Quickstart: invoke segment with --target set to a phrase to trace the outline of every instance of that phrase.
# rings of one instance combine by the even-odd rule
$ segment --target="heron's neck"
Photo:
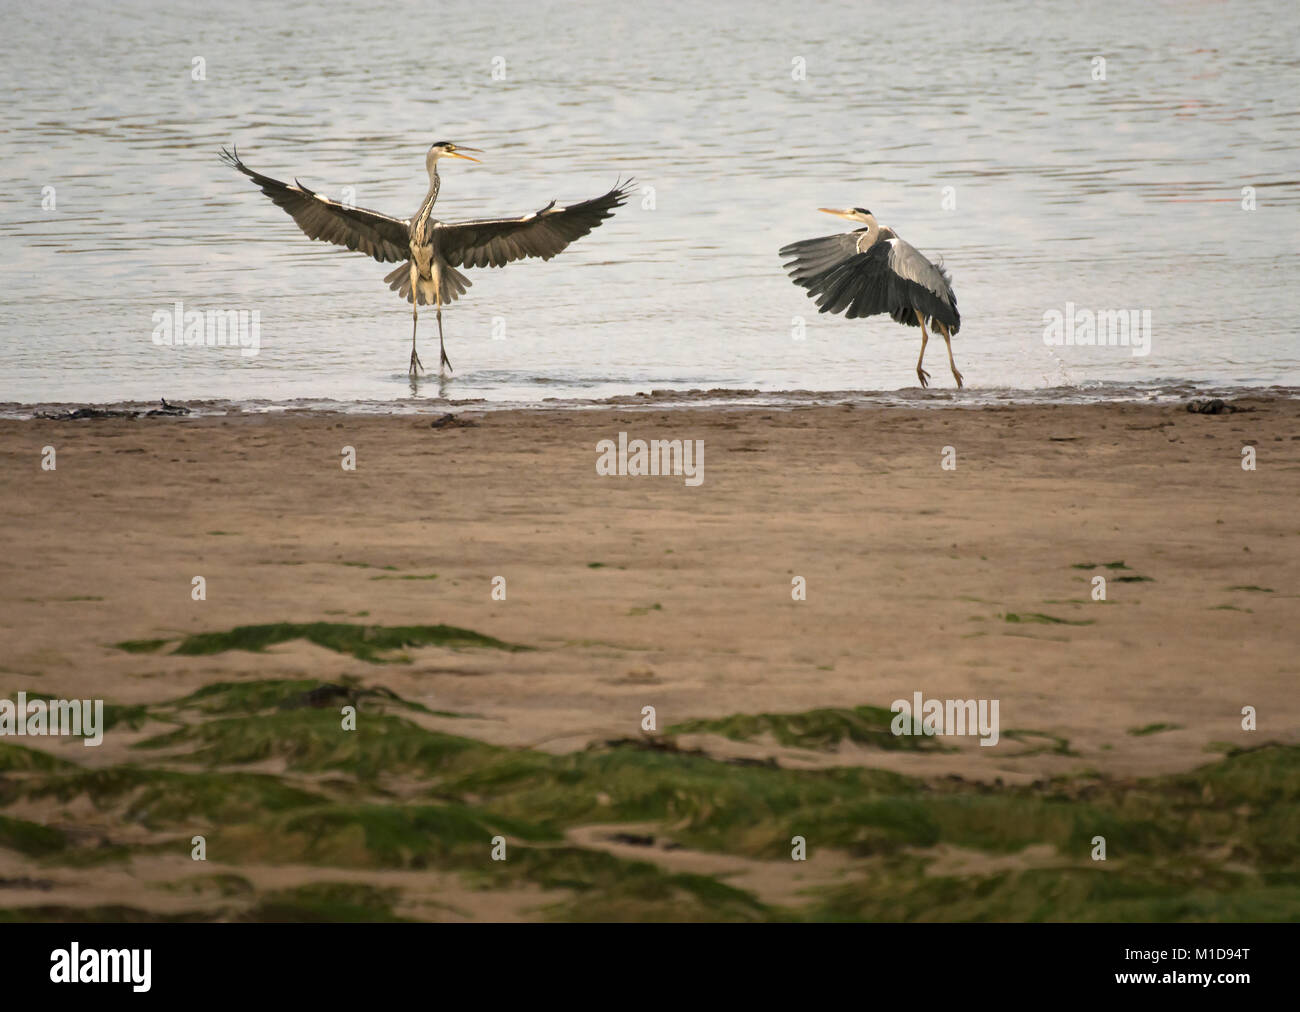
[[[429,223],[432,216],[432,210],[440,189],[440,180],[435,164],[430,171],[429,188],[418,210],[411,221],[411,232],[413,240],[419,242],[427,241],[426,237],[429,230]]]
[[[874,245],[880,235],[880,226],[873,220],[868,223],[867,227],[858,240],[858,250],[864,251]]]
[[[432,208],[437,199],[440,188],[440,179],[435,162],[430,172],[429,187],[421,207],[422,212],[427,212],[427,210]]]

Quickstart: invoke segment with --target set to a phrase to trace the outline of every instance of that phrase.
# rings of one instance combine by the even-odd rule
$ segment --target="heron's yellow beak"
[[[849,210],[843,210],[827,208],[817,208],[820,212],[847,219],[854,220]]]
[[[450,156],[478,163],[482,161],[478,159],[461,153],[459,147],[458,149],[446,152]],[[481,149],[467,148],[463,149],[464,150],[475,151],[481,153]]]

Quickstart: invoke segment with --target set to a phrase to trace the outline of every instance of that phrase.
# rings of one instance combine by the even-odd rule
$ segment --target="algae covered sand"
[[[272,624],[243,626],[221,632],[188,635],[181,640],[173,652],[178,655],[207,655],[233,650],[260,652],[271,646],[299,639],[364,660],[379,660],[401,648],[431,646],[474,646],[513,650],[524,649],[469,630],[446,625],[386,627],[333,622],[295,623],[282,622]],[[161,639],[123,641],[115,645],[120,649],[135,653],[153,653],[165,647],[169,641]]]
[[[75,747],[56,753],[0,742],[0,856],[7,871],[1,919],[343,920],[460,919],[482,916],[591,920],[1051,919],[1124,920],[1285,919],[1300,915],[1300,747],[1274,745],[1234,753],[1184,774],[1132,780],[1082,773],[1014,787],[910,776],[856,765],[790,770],[779,763],[729,759],[680,745],[676,732],[601,743],[563,754],[487,743],[436,728],[441,718],[378,684],[334,685],[305,680],[223,682],[147,707],[146,729],[122,763],[91,767]],[[824,712],[683,723],[692,734],[774,732],[784,745],[822,749],[841,737],[875,742],[876,709],[865,706],[832,718]],[[129,903],[88,905],[82,897],[88,867],[101,883],[134,882]],[[805,841],[807,861],[790,860],[794,839]],[[1098,836],[1106,839],[1106,861],[1092,860]],[[206,861],[191,860],[200,836]]]

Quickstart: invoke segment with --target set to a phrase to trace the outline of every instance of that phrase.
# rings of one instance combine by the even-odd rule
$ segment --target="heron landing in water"
[[[960,330],[960,317],[950,277],[941,264],[936,266],[888,227],[880,226],[870,211],[857,207],[842,210],[823,208],[818,210],[852,221],[863,223],[866,227],[852,232],[794,242],[780,249],[780,256],[791,258],[783,265],[796,285],[807,289],[809,297],[816,297],[819,312],[844,313],[848,319],[887,313],[897,322],[921,328],[922,339],[916,372],[922,387],[928,386],[929,374],[921,367],[928,338],[926,320],[944,336],[952,372],[959,389],[964,383],[952,357],[951,336]]]
[[[535,212],[514,218],[484,219],[452,223],[439,221],[431,215],[441,187],[437,161],[444,157],[479,162],[464,151],[481,151],[448,142],[436,142],[425,155],[430,186],[415,216],[405,220],[330,200],[297,182],[291,185],[248,169],[235,152],[221,150],[224,161],[251,178],[276,205],[285,210],[309,238],[326,241],[370,256],[381,262],[401,262],[384,280],[413,306],[412,345],[409,372],[414,377],[423,367],[415,348],[419,304],[435,304],[440,339],[441,365],[451,366],[443,344],[441,306],[460,297],[472,282],[455,268],[498,267],[529,256],[548,260],[602,223],[627,197],[633,182],[621,183],[603,196],[560,208],[553,202]]]

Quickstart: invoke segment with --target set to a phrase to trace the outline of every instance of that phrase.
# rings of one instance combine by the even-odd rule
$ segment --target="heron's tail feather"
[[[937,319],[941,319],[949,328],[950,333],[955,335],[960,329],[961,322],[955,294],[952,290],[952,280],[950,272],[946,269],[942,256],[937,256],[934,262],[936,268],[947,288],[950,302],[947,313],[940,318],[932,316],[930,320],[931,327],[935,325]]]
[[[450,266],[444,266],[441,273],[442,281],[441,301],[445,304],[456,301],[473,283],[464,275]],[[392,290],[398,292],[401,297],[409,302],[413,302],[410,275],[410,261],[405,261],[383,279]],[[418,282],[419,305],[434,305],[437,300],[433,280],[421,278]]]
[[[454,301],[466,292],[472,283],[466,276],[450,266],[443,266],[442,271],[442,302],[447,303]],[[421,281],[421,286],[423,290],[427,286],[427,297],[422,300],[428,303],[434,301],[433,284]],[[426,295],[425,291],[422,291],[422,297]]]
[[[384,279],[391,289],[398,292],[402,298],[409,302],[411,298],[410,271],[409,260],[402,263],[388,275]]]

